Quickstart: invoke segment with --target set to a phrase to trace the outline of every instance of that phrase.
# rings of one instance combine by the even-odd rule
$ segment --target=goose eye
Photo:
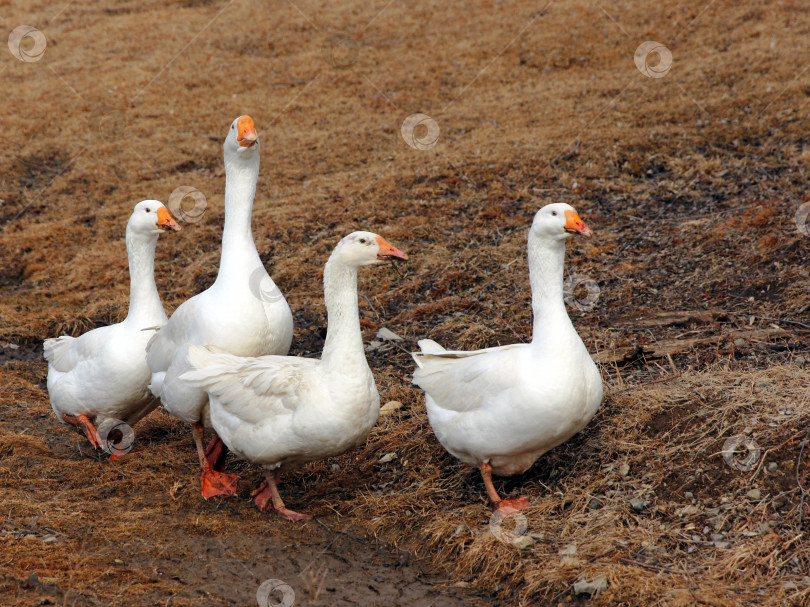
[[[366,239],[364,238],[362,238],[358,241],[362,244],[365,244],[366,243]]]
[[[150,208],[146,208],[145,211],[145,212],[150,213],[151,211],[151,209]]]
[[[556,211],[552,211],[551,214],[553,216],[557,216],[557,212]]]

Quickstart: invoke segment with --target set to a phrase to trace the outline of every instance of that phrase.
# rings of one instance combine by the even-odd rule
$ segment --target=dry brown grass
[[[640,0],[610,5],[575,0],[550,4],[483,2],[462,10],[449,3],[392,3],[385,8],[357,2],[259,4],[185,1],[173,3],[71,3],[59,16],[51,5],[9,5],[2,19],[8,31],[22,22],[40,27],[50,41],[42,61],[25,64],[0,51],[4,99],[0,179],[0,511],[4,513],[0,591],[27,605],[41,592],[21,584],[33,570],[61,585],[65,604],[241,604],[251,594],[229,595],[232,582],[212,568],[206,581],[186,564],[205,561],[223,540],[241,561],[268,557],[239,538],[279,537],[284,557],[306,548],[308,533],[256,512],[246,498],[258,472],[234,461],[245,478],[238,499],[203,503],[195,492],[194,455],[183,427],[159,413],[137,426],[139,456],[114,464],[90,456],[76,434],[51,420],[38,346],[43,336],[80,332],[124,317],[128,291],[122,226],[135,202],[193,184],[209,198],[204,220],[158,243],[157,282],[168,310],[209,285],[215,276],[223,216],[221,138],[233,117],[250,112],[262,138],[263,162],[253,223],[258,249],[296,314],[295,355],[318,352],[323,342],[322,264],[337,238],[360,227],[380,232],[412,257],[406,268],[369,270],[361,278],[363,326],[367,341],[384,325],[406,338],[405,349],[424,336],[463,349],[525,340],[531,327],[524,244],[530,215],[546,201],[571,201],[594,230],[595,238],[569,247],[568,270],[597,279],[602,292],[595,309],[570,313],[591,351],[604,353],[608,390],[603,410],[585,433],[545,457],[526,475],[505,481],[505,491],[533,498],[526,520],[534,542],[519,550],[488,533],[489,514],[478,475],[447,457],[430,433],[419,393],[408,386],[412,364],[406,353],[388,346],[368,354],[384,399],[404,402],[401,412],[382,421],[362,450],[293,474],[284,484],[291,504],[318,512],[326,524],[421,553],[456,581],[529,604],[573,601],[570,583],[604,575],[609,585],[591,604],[754,605],[808,603],[806,531],[798,531],[796,462],[808,415],[806,394],[810,280],[806,272],[808,239],[793,226],[794,212],[807,199],[809,74],[800,57],[810,31],[802,0],[663,4]],[[764,451],[760,467],[745,474],[727,467],[718,454],[724,439],[748,428]],[[643,40],[658,40],[673,50],[674,67],[664,79],[646,79],[632,65],[632,52]],[[404,117],[417,110],[435,117],[442,131],[437,147],[421,152],[405,146],[398,132]],[[335,30],[356,40],[357,62],[341,70],[324,61],[324,47]],[[61,538],[50,546],[21,538],[47,530]],[[731,546],[719,549],[707,536],[718,531]],[[668,313],[711,310],[674,321]],[[627,503],[638,496],[648,503],[640,512]],[[799,479],[806,485],[806,463],[799,462]],[[398,459],[377,463],[389,451]],[[756,487],[762,499],[744,497]]]

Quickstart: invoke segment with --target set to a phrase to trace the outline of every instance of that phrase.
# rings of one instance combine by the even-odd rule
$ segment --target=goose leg
[[[501,510],[506,515],[530,506],[527,496],[522,496],[518,498],[507,500],[502,500],[494,487],[492,480],[492,466],[485,462],[480,465],[480,469],[488,496],[497,510]]]
[[[200,462],[201,470],[201,493],[203,497],[207,499],[219,495],[234,495],[236,491],[238,476],[218,471],[213,468],[207,457],[202,445],[203,429],[203,425],[198,422],[192,425],[192,431]]]
[[[102,445],[101,439],[95,427],[89,419],[85,415],[81,414],[77,416],[74,416],[63,413],[62,417],[67,423],[81,428],[94,448],[99,449]]]
[[[223,470],[225,461],[228,451],[227,447],[221,439],[215,434],[205,449],[205,455],[208,462],[213,469],[220,472]]]
[[[277,487],[280,477],[280,470],[265,470],[265,476],[266,480],[255,490],[251,493],[257,506],[261,511],[265,511],[272,507],[283,517],[287,520],[294,521],[306,520],[312,518],[310,515],[300,513],[287,509],[280,495]]]

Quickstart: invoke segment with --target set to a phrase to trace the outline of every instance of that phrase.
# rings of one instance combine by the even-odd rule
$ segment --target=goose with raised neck
[[[188,369],[187,350],[192,345],[209,345],[240,356],[286,355],[292,341],[293,321],[291,311],[285,299],[265,270],[257,251],[251,228],[251,221],[260,163],[260,142],[251,116],[241,116],[233,121],[223,144],[226,182],[225,187],[225,215],[219,271],[214,285],[181,304],[148,347],[147,362],[152,372],[150,388],[168,413],[190,424],[201,468],[201,493],[206,499],[218,495],[234,495],[238,476],[222,472],[227,449],[216,434],[205,449],[202,442],[205,427],[211,427],[207,392],[178,378]]]
[[[421,352],[412,354],[417,365],[412,381],[424,390],[429,421],[439,442],[455,457],[480,469],[488,497],[496,508],[506,515],[530,504],[525,496],[508,500],[502,499],[493,485],[492,474],[508,476],[525,472],[543,454],[583,429],[597,411],[602,399],[602,377],[565,311],[563,292],[565,242],[573,233],[588,237],[592,234],[573,207],[562,202],[545,206],[536,213],[528,237],[528,259],[532,296],[533,332],[530,344],[516,344],[473,351],[448,351],[431,339],[418,341]]]
[[[405,254],[392,246],[379,235],[360,231],[346,236],[335,248],[324,269],[324,294],[328,317],[327,334],[321,359],[279,356],[239,357],[210,348],[193,346],[188,353],[191,369],[181,377],[185,381],[206,390],[210,398],[211,421],[217,433],[230,449],[245,459],[263,466],[266,480],[252,495],[260,511],[272,508],[289,520],[302,520],[310,516],[287,509],[278,491],[279,473],[310,461],[338,455],[360,444],[367,436],[379,416],[379,397],[372,373],[365,358],[359,317],[357,283],[358,268],[393,259],[406,259]]]
[[[163,204],[155,200],[146,200],[138,203],[128,221],[125,238],[130,272],[130,298],[127,316],[122,322],[92,330],[78,337],[64,336],[44,340],[44,356],[48,363],[47,384],[52,408],[60,422],[76,426],[83,430],[93,447],[106,449],[113,456],[118,455],[118,446],[107,441],[105,426],[123,421],[131,426],[154,409],[158,404],[146,388],[151,374],[145,360],[146,347],[153,330],[165,325],[166,319],[154,279],[154,258],[156,245],[160,231],[181,229]]]

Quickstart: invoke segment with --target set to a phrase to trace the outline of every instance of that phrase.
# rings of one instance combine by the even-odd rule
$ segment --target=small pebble
[[[692,492],[686,491],[688,492],[684,492],[684,498],[692,500],[694,496]]]
[[[714,546],[719,549],[727,549],[731,547],[732,543],[728,541],[714,541]]]
[[[722,541],[724,538],[724,534],[720,534],[714,533],[709,536],[710,541]]]
[[[42,538],[42,542],[46,544],[52,544],[58,542],[58,540],[56,536],[49,534]]]
[[[619,472],[622,477],[624,477],[628,476],[630,469],[629,465],[627,463],[623,463],[619,468]]]
[[[380,415],[389,415],[403,407],[403,404],[399,401],[393,400],[384,404],[380,409]]]
[[[779,466],[776,462],[772,462],[768,464],[767,469],[770,472],[774,472],[778,471]]]
[[[645,506],[645,501],[641,497],[637,497],[630,500],[629,501],[630,506],[636,511],[640,511],[644,510]]]
[[[341,469],[340,465],[336,463],[333,463],[331,466],[332,471],[337,472],[339,472]]]
[[[606,589],[608,585],[607,579],[604,577],[599,577],[591,581],[581,580],[573,584],[573,590],[575,594],[584,594],[593,595]]]
[[[524,549],[530,546],[535,543],[534,537],[530,534],[526,535],[521,535],[520,537],[513,539],[510,543],[519,549]]]
[[[380,463],[387,463],[397,458],[397,454],[393,452],[389,452],[389,453],[383,455],[379,460]]]
[[[758,489],[752,489],[745,494],[747,498],[751,500],[756,501],[761,499],[761,491]]]

